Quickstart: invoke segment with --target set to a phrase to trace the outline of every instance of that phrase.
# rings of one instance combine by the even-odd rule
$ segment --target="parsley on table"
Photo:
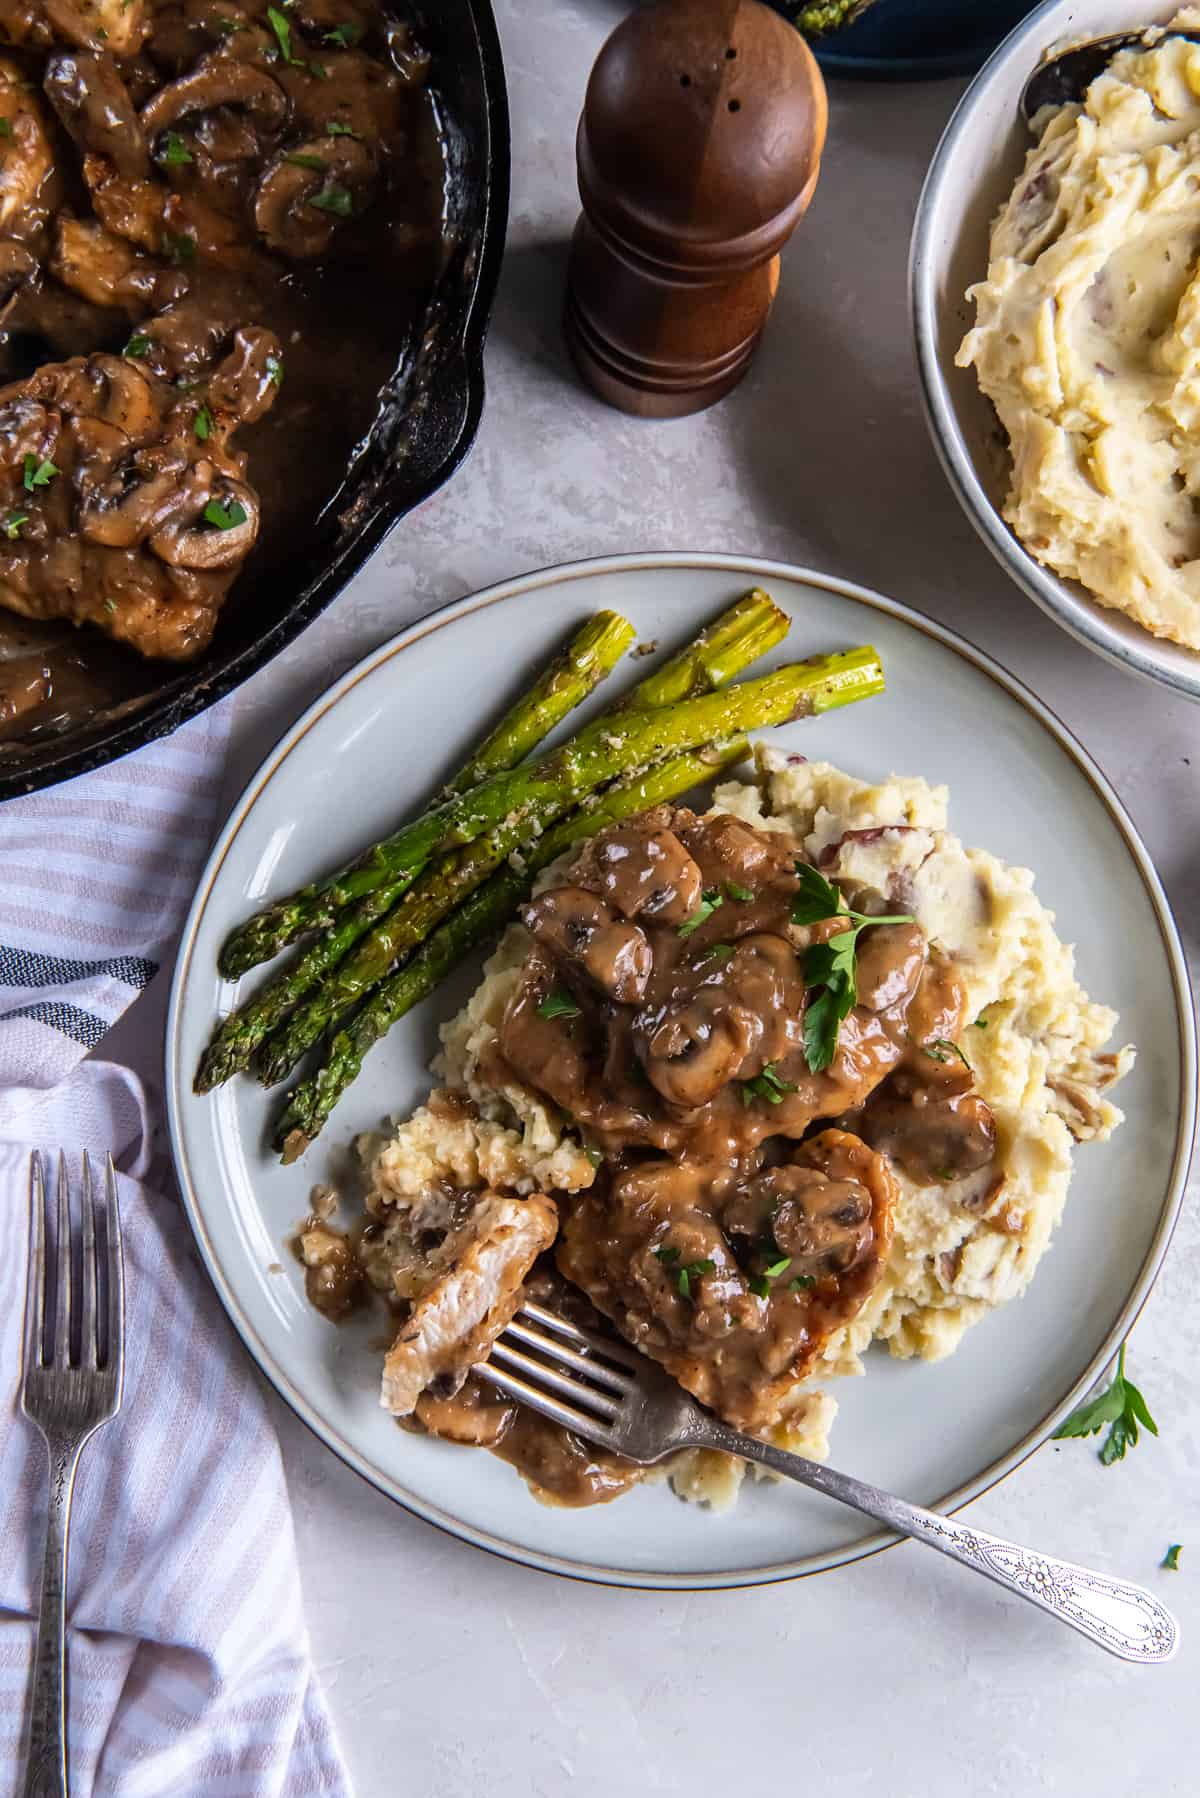
[[[680,1251],[676,1248],[668,1245],[654,1250],[654,1255],[673,1276],[680,1294],[685,1298],[690,1298],[692,1281],[715,1270],[715,1261],[707,1258],[678,1266]]]
[[[700,903],[697,908],[677,929],[678,936],[682,939],[686,939],[705,923],[723,903],[722,895],[716,887],[702,891]]]
[[[748,903],[753,901],[755,892],[751,889],[728,880],[725,884],[726,891],[730,898],[739,903]]]
[[[5,535],[11,540],[17,540],[20,536],[21,526],[28,521],[30,515],[26,513],[11,513],[5,521],[4,526]]]
[[[211,412],[206,403],[198,408],[193,420],[193,427],[196,438],[201,441],[206,441],[211,435],[213,420]]]
[[[194,158],[181,136],[173,131],[168,131],[164,134],[163,147],[157,159],[167,166],[179,166],[192,163]]]
[[[151,338],[144,334],[136,334],[131,336],[124,348],[122,354],[129,357],[141,357],[151,348]]]
[[[581,1008],[565,989],[555,987],[538,1004],[536,1008],[537,1014],[544,1019],[551,1020],[560,1018],[571,1019],[581,1015]]]
[[[861,930],[876,925],[915,922],[910,914],[869,916],[848,908],[840,891],[811,866],[798,860],[794,866],[800,885],[791,910],[791,923],[801,927],[844,915],[848,927],[823,942],[810,945],[804,953],[803,968],[806,985],[817,990],[806,1006],[804,1021],[804,1054],[810,1070],[817,1073],[829,1066],[835,1055],[840,1024],[856,1004],[856,943]]]
[[[352,194],[346,188],[335,182],[329,182],[317,193],[309,196],[308,204],[341,217],[352,216],[353,208]]]
[[[741,1083],[742,1103],[748,1107],[757,1097],[776,1105],[780,1104],[785,1096],[798,1090],[797,1085],[782,1078],[777,1072],[773,1063],[768,1062],[758,1075]]]
[[[1099,1451],[1099,1460],[1106,1467],[1123,1458],[1127,1449],[1136,1445],[1139,1439],[1139,1423],[1157,1437],[1158,1429],[1139,1390],[1125,1375],[1126,1346],[1123,1342],[1119,1354],[1116,1374],[1111,1384],[1098,1398],[1086,1401],[1075,1410],[1054,1433],[1054,1439],[1080,1437],[1095,1434],[1107,1424],[1110,1428]]]
[[[971,1071],[971,1064],[960,1046],[949,1039],[936,1038],[921,1045],[925,1054],[937,1062],[944,1064],[956,1057]]]
[[[247,515],[245,509],[238,500],[232,499],[227,506],[216,500],[210,501],[204,508],[202,516],[207,523],[223,531],[235,528],[246,521]]]
[[[1174,1571],[1179,1571],[1179,1558],[1183,1544],[1175,1543],[1169,1546],[1161,1563],[1162,1568]]]
[[[52,478],[60,472],[50,459],[46,458],[40,460],[31,452],[26,452],[23,462],[23,485],[26,490],[32,492],[37,488],[48,486]]]

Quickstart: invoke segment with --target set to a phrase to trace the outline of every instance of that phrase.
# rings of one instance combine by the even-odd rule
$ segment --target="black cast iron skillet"
[[[147,664],[146,691],[57,735],[0,743],[0,799],[33,791],[108,763],[171,731],[225,695],[282,650],[333,600],[404,516],[445,482],[463,459],[476,433],[483,405],[483,345],[503,252],[509,192],[509,127],[503,63],[490,0],[421,0],[403,13],[414,18],[434,60],[434,87],[445,128],[449,182],[448,257],[435,289],[418,343],[389,382],[375,429],[288,575],[235,597],[222,616],[213,644],[202,658],[175,673],[168,664]]]

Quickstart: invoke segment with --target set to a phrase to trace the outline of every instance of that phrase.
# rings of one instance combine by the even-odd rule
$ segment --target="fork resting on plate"
[[[860,1480],[732,1429],[696,1402],[658,1366],[619,1339],[582,1330],[539,1304],[527,1303],[492,1346],[489,1360],[473,1370],[507,1395],[592,1442],[646,1465],[685,1449],[717,1449],[751,1460],[853,1507],[891,1530],[927,1544],[1038,1606],[1124,1660],[1145,1664],[1169,1660],[1178,1645],[1178,1626],[1167,1608],[1151,1593],[1133,1583],[1046,1556],[919,1507]]]

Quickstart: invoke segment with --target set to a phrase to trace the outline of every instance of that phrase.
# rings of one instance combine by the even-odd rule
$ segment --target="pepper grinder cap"
[[[825,87],[817,64],[799,32],[759,0],[662,0],[629,16],[606,40],[589,80],[577,143],[580,196],[593,225],[657,263],[685,269],[749,267],[774,251],[792,231],[810,199],[818,175],[828,116]]]

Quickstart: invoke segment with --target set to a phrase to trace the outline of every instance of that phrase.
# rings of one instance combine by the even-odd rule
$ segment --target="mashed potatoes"
[[[1131,1066],[1133,1050],[1106,1051],[1117,1016],[1089,999],[1075,977],[1072,950],[1055,934],[1054,919],[1033,892],[1033,874],[963,845],[947,828],[948,793],[919,779],[894,777],[872,786],[825,764],[800,762],[760,749],[758,785],[733,783],[718,788],[714,805],[764,829],[786,830],[825,873],[879,890],[915,916],[932,942],[952,958],[967,989],[972,1019],[965,1040],[980,1092],[997,1120],[997,1157],[985,1173],[922,1186],[896,1169],[899,1193],[892,1247],[881,1278],[862,1312],[830,1339],[815,1376],[797,1387],[773,1439],[813,1458],[823,1457],[836,1404],[821,1384],[828,1378],[863,1372],[862,1355],[872,1342],[885,1343],[893,1356],[937,1359],[953,1351],[968,1326],[1024,1291],[1048,1245],[1067,1198],[1074,1140],[1105,1138],[1122,1118],[1103,1092]],[[369,1209],[379,1218],[440,1182],[455,1187],[494,1183],[521,1191],[581,1192],[591,1184],[596,1170],[565,1115],[505,1075],[495,1050],[500,1018],[520,977],[529,939],[514,923],[486,967],[484,979],[463,1010],[444,1027],[437,1071],[448,1088],[473,1099],[478,1117],[441,1105],[423,1109],[368,1151]],[[706,1453],[683,1456],[670,1475],[680,1494],[722,1506],[734,1497],[744,1468],[728,1457]]]
[[[1152,49],[1121,52],[1089,89],[1084,102],[1052,113],[992,231],[987,279],[970,290],[978,320],[957,353],[959,366],[973,366],[1009,437],[1013,469],[1003,516],[1039,561],[1085,585],[1102,604],[1125,612],[1158,636],[1200,649],[1200,130],[1200,44],[1169,37]],[[1200,10],[1188,10],[1174,22],[1200,27]]]

